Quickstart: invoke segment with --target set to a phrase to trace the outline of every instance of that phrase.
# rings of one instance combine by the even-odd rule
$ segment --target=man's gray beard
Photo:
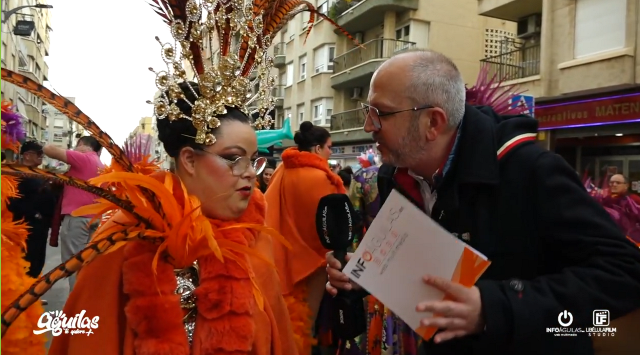
[[[399,144],[399,148],[396,152],[391,152],[386,156],[381,154],[381,159],[383,163],[392,165],[401,168],[410,168],[415,166],[424,156],[428,151],[427,145],[417,137],[412,137],[404,136]]]

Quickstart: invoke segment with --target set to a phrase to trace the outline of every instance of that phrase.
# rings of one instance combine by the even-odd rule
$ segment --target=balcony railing
[[[350,50],[334,59],[334,73],[339,73],[343,71],[372,60],[387,59],[397,53],[411,49],[416,47],[416,43],[407,41],[388,39],[374,39],[363,44],[364,48],[358,47]]]
[[[353,7],[363,0],[353,0],[349,1],[345,0],[336,0],[331,6],[328,11],[328,16],[335,21],[337,18],[349,9]]]
[[[285,85],[275,85],[272,89],[272,97],[277,98],[284,98],[285,94]]]
[[[489,76],[497,75],[497,77],[503,80],[511,80],[520,79],[540,74],[540,44],[522,44],[519,48],[502,54],[482,59],[481,63],[489,66]]]
[[[360,108],[337,113],[331,116],[330,125],[330,132],[355,129],[359,129],[363,127],[365,123],[366,118],[364,114],[364,110]]]

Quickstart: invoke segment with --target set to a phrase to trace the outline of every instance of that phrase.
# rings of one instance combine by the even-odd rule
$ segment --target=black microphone
[[[346,264],[346,255],[348,250],[352,245],[354,237],[354,227],[359,224],[356,220],[356,214],[347,195],[343,194],[330,194],[320,199],[316,214],[316,229],[322,244],[325,248],[333,251],[334,256],[341,264],[342,269]],[[366,316],[362,296],[355,292],[349,292],[340,289],[337,296],[333,300],[333,334],[341,340],[350,340],[366,332]]]

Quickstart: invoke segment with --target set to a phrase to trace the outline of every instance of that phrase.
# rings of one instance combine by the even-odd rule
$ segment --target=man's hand
[[[438,343],[459,337],[480,333],[484,327],[484,321],[482,317],[482,308],[479,288],[475,287],[468,288],[462,285],[437,277],[427,275],[423,278],[425,283],[438,289],[445,293],[447,297],[444,301],[428,302],[422,302],[415,308],[419,312],[430,312],[434,314],[434,318],[425,318],[421,320],[421,325],[428,327],[436,327],[442,331],[436,334],[434,341]]]
[[[326,255],[327,264],[326,268],[329,279],[326,285],[326,289],[332,296],[336,296],[338,292],[338,289],[340,289],[348,291],[361,288],[356,284],[351,282],[348,276],[341,271],[342,267],[341,263],[333,256],[333,252],[328,252]],[[346,256],[346,261],[349,261],[353,253],[348,253]]]

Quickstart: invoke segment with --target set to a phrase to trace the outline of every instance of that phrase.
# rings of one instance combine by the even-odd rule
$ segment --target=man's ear
[[[433,141],[448,129],[449,127],[447,116],[443,110],[439,108],[434,108],[426,110],[423,114],[428,116],[428,126],[426,132],[426,136],[428,141]]]
[[[176,160],[176,165],[180,165],[181,169],[188,174],[195,175],[195,156],[196,154],[193,148],[189,147],[185,147],[180,151],[178,156]]]

